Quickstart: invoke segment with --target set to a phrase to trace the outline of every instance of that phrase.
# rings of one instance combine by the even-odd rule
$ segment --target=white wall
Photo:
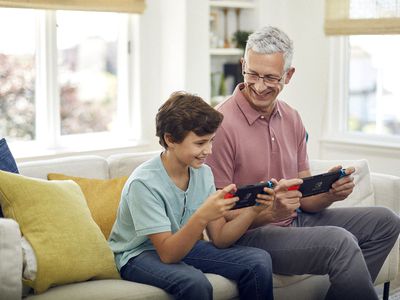
[[[141,58],[140,63],[141,93],[142,113],[144,121],[142,133],[143,138],[156,148],[158,143],[155,137],[155,116],[159,107],[173,91],[183,90],[197,94],[207,99],[209,92],[208,22],[208,1],[188,0],[172,0],[166,1],[148,0],[146,10],[141,17],[140,25],[141,29],[140,35],[140,52]]]

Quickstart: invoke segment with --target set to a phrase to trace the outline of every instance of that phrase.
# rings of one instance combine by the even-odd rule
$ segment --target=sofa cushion
[[[108,238],[115,220],[117,211],[119,204],[122,190],[126,181],[128,178],[127,176],[111,179],[95,179],[70,176],[55,173],[51,173],[47,175],[49,180],[73,180],[79,185],[84,195],[93,218],[96,223],[100,228],[107,240]]]
[[[0,299],[21,299],[22,284],[21,281],[22,259],[22,251],[20,246],[21,238],[20,230],[18,224],[14,220],[5,218],[0,218]]]
[[[109,171],[107,162],[104,157],[93,155],[82,155],[80,156],[75,156],[60,158],[25,162],[18,165],[20,173],[26,176],[44,179],[47,179],[47,173],[58,173],[67,174],[73,176],[79,176],[87,178],[109,179]]]
[[[172,300],[173,297],[161,289],[154,286],[133,282],[122,280],[96,280],[98,281],[93,281],[66,285],[52,288],[45,293],[40,295],[34,295],[30,296],[25,300],[69,300],[73,299],[86,300],[129,300],[133,299],[142,300],[148,300],[152,299],[161,300]],[[213,274],[206,274],[207,279],[209,280],[213,287],[213,299],[238,299],[238,291],[235,282],[227,279],[219,275]]]
[[[313,175],[322,173],[327,172],[330,168],[340,164],[344,168],[352,166],[355,167],[355,173],[353,173],[355,187],[352,193],[347,199],[333,203],[331,207],[339,207],[362,206],[374,206],[375,204],[373,188],[371,181],[369,168],[367,160],[364,159],[360,160],[314,160],[310,161],[310,168]]]
[[[82,281],[90,279],[119,278],[114,261],[114,256],[99,228],[93,220],[80,187],[74,181],[44,181],[6,172],[0,171],[0,202],[3,208],[4,215],[17,221],[22,233],[33,247],[37,261],[37,277],[32,281],[27,279],[26,284],[34,288],[36,293],[41,293],[47,290],[50,286]]]
[[[144,162],[158,155],[160,155],[161,151],[153,151],[151,152],[135,153],[117,154],[109,156],[107,159],[109,165],[110,177],[113,178],[123,176],[128,176],[132,173],[135,168]]]

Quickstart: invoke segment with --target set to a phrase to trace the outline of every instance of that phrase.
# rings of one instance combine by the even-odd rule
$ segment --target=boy
[[[160,108],[156,117],[156,128],[160,143],[165,149],[163,153],[139,166],[131,175],[123,190],[116,221],[113,227],[109,240],[110,245],[114,252],[117,265],[123,279],[156,286],[171,294],[177,299],[212,299],[212,286],[203,273],[214,273],[236,281],[241,299],[273,299],[272,288],[272,264],[269,254],[263,250],[249,247],[235,246],[229,247],[246,231],[257,215],[271,203],[274,193],[272,189],[265,189],[266,195],[259,195],[258,201],[260,205],[248,208],[237,218],[227,223],[223,217],[234,205],[238,198],[223,199],[225,194],[236,189],[235,185],[231,184],[216,192],[213,176],[209,167],[204,164],[204,160],[211,151],[212,142],[216,131],[224,116],[211,107],[199,97],[183,92],[176,92]],[[213,243],[201,240],[202,232],[206,228]]]

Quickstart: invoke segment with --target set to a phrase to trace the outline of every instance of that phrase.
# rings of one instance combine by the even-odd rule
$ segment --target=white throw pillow
[[[346,199],[342,201],[335,202],[331,207],[341,207],[364,206],[374,206],[375,204],[373,188],[371,181],[369,168],[367,160],[363,159],[359,160],[310,160],[310,170],[313,175],[320,174],[326,172],[331,168],[338,165],[342,165],[343,169],[352,166],[357,170],[353,174],[355,185],[355,187],[351,195]]]
[[[36,277],[37,269],[37,263],[35,254],[33,249],[31,245],[28,240],[24,237],[21,238],[21,242],[23,257],[23,275],[22,273],[23,278],[29,280],[33,281]]]

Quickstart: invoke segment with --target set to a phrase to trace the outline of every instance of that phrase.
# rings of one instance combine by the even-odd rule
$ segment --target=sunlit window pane
[[[58,66],[59,70],[58,76],[60,89],[61,134],[65,135],[85,133],[110,131],[115,123],[117,96],[117,48],[119,24],[118,19],[121,15],[112,13],[82,12],[58,11],[57,18]]]
[[[398,73],[400,69],[399,51],[400,47],[400,36],[352,36],[349,38],[350,44],[349,96],[348,109],[348,127],[349,131],[378,134],[396,135],[400,135],[400,86]]]
[[[36,11],[21,9],[10,9],[0,8],[0,35],[1,39],[0,46],[0,136],[8,137],[9,141],[16,140],[35,140],[35,37]]]

